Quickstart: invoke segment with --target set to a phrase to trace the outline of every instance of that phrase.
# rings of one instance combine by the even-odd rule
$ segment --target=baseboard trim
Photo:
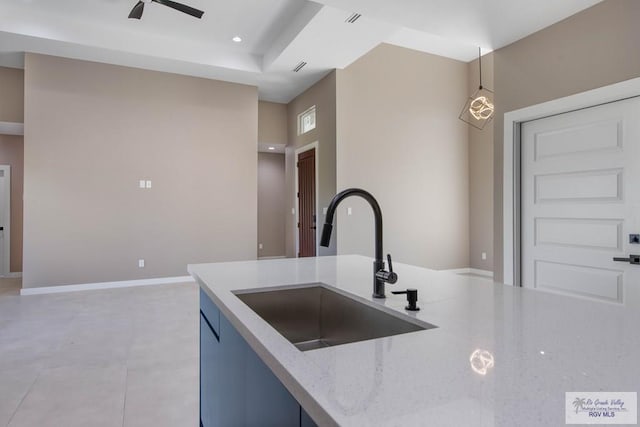
[[[491,271],[473,268],[460,268],[458,269],[439,270],[439,271],[452,273],[457,274],[472,274],[489,278],[493,278],[495,274]]]
[[[37,287],[27,288],[21,289],[20,293],[22,296],[43,294],[48,294],[69,292],[106,289],[121,288],[179,283],[190,282],[195,282],[192,276],[180,276],[178,277],[172,277],[145,279],[123,281],[105,282],[81,284]]]
[[[262,257],[258,257],[258,260],[267,260],[280,259],[284,259],[287,257],[284,255],[280,256],[272,256]]]
[[[11,272],[6,275],[2,276],[0,277],[2,278],[22,278],[22,272]]]
[[[19,136],[24,135],[24,124],[16,122],[0,122],[0,134],[11,135],[17,135]]]

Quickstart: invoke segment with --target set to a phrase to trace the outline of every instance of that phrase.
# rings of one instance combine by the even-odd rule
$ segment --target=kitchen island
[[[486,279],[435,271],[394,262],[399,279],[395,285],[387,285],[387,299],[372,299],[372,259],[349,254],[345,256],[189,265],[189,272],[201,286],[201,303],[212,304],[210,310],[219,310],[220,321],[230,325],[300,407],[300,425],[382,426],[557,426],[565,423],[565,391],[637,391],[640,387],[640,333],[640,309],[636,306],[603,303],[503,285]],[[427,322],[436,328],[308,351],[299,350],[236,296],[238,291],[318,282],[345,291],[370,304]],[[405,312],[406,297],[390,291],[417,288],[419,312]],[[202,408],[210,404],[202,399]]]

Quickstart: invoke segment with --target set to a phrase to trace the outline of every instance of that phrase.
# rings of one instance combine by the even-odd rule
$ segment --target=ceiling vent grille
[[[292,71],[297,73],[298,72],[308,64],[302,60]]]
[[[347,23],[354,24],[362,15],[358,13],[353,13],[344,21]]]

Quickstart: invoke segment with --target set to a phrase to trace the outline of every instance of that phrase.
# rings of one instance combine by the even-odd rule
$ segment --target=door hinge
[[[297,197],[299,198],[300,197],[300,193],[298,191],[297,193]]]
[[[299,167],[300,163],[298,161],[296,164],[296,167]]]
[[[300,222],[297,223],[297,228],[300,228]]]

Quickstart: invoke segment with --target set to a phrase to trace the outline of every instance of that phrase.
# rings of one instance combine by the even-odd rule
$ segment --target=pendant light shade
[[[482,82],[482,67],[481,50],[479,47],[479,70],[480,82],[478,90],[472,95],[468,99],[459,116],[461,120],[481,130],[493,119],[495,107],[493,101],[494,97],[492,91],[483,87]]]

